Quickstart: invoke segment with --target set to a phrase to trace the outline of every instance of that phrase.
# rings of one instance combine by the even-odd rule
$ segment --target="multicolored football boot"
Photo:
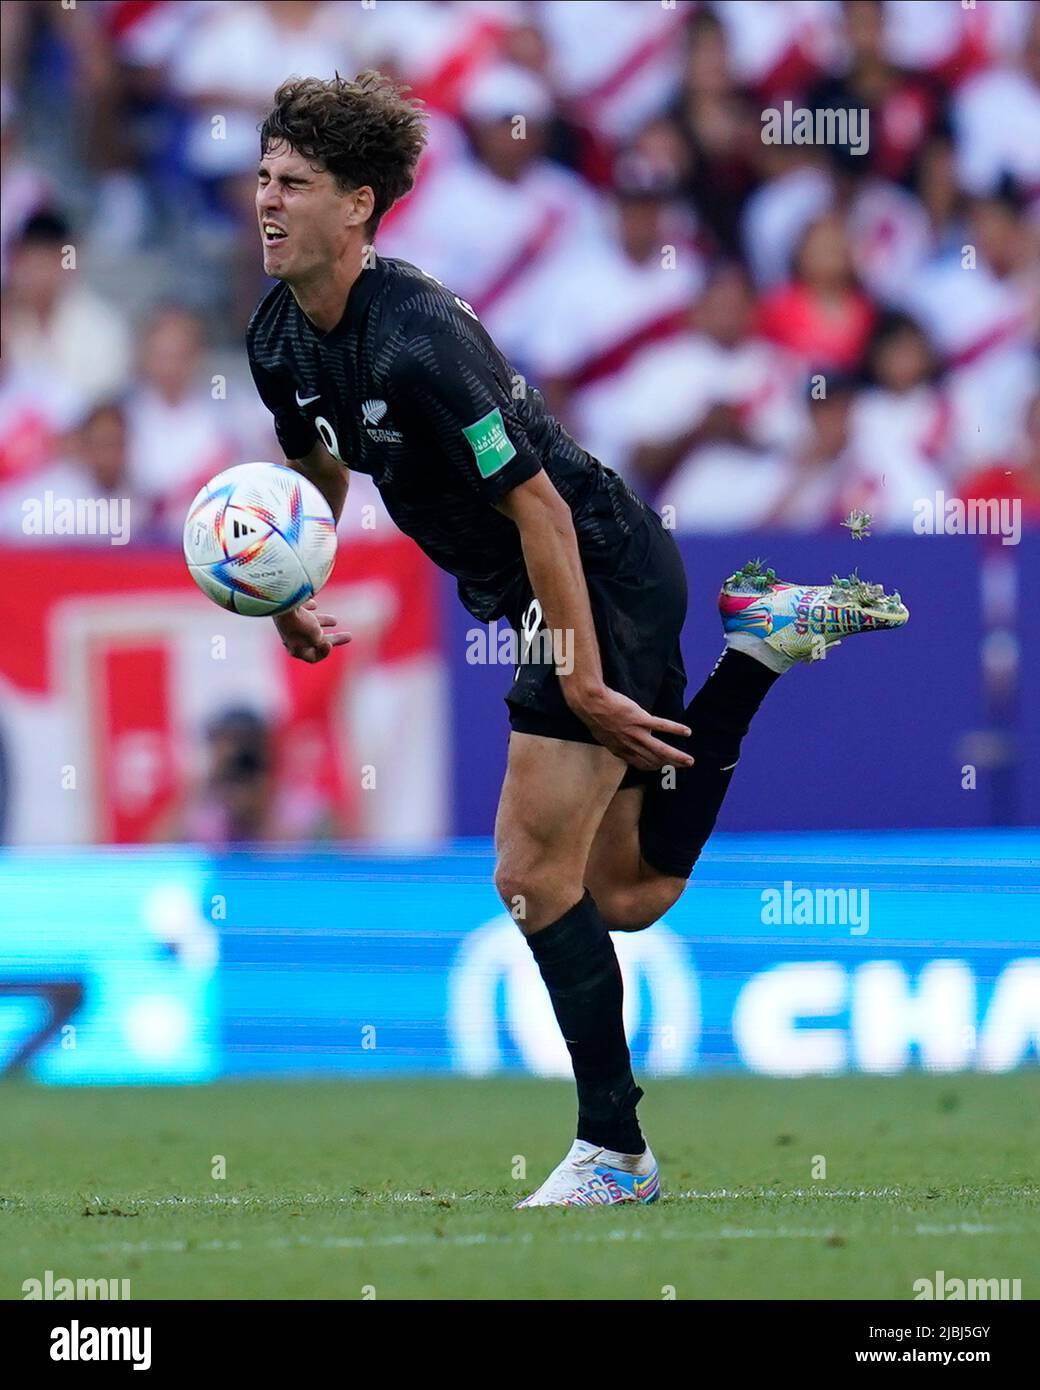
[[[639,1156],[623,1154],[601,1148],[585,1141],[576,1140],[565,1158],[534,1193],[517,1203],[515,1209],[545,1206],[593,1206],[631,1202],[654,1203],[660,1196],[658,1166],[649,1147]]]
[[[777,581],[775,572],[754,559],[725,581],[718,600],[727,645],[756,657],[776,672],[786,671],[797,662],[817,660],[848,635],[902,627],[910,616],[898,593],[886,595],[882,586],[861,580],[856,572],[844,580],[835,576],[830,584],[810,586]]]

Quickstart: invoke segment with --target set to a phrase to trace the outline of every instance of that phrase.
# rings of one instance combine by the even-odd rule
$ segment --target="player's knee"
[[[495,868],[494,881],[497,892],[504,905],[515,915],[519,912],[522,916],[526,901],[541,890],[542,876],[537,865],[530,856],[513,851],[500,857]]]
[[[634,932],[642,931],[654,924],[658,917],[656,911],[643,900],[634,901],[626,894],[608,895],[604,900],[596,899],[602,917],[611,931]]]
[[[542,899],[552,890],[552,877],[543,868],[529,864],[525,865],[512,860],[504,860],[497,864],[494,877],[495,887],[502,902],[511,912],[523,914],[524,904],[529,901]]]
[[[500,856],[495,868],[494,883],[499,896],[505,906],[520,924],[535,918],[541,919],[557,905],[563,911],[581,897],[580,874],[568,872],[565,866],[552,861],[543,853],[528,853],[513,851]]]
[[[645,930],[659,920],[678,900],[686,885],[684,880],[669,878],[655,882],[615,888],[597,897],[597,906],[611,931],[635,932]]]
[[[512,911],[517,897],[522,894],[520,879],[509,862],[501,860],[496,865],[494,873],[494,886],[503,904]]]

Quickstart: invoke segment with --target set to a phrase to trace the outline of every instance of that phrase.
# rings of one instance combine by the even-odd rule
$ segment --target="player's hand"
[[[602,685],[595,693],[581,697],[568,696],[568,703],[602,745],[630,765],[645,771],[656,771],[666,766],[689,767],[695,762],[692,756],[664,742],[654,735],[669,734],[679,737],[688,737],[691,731],[687,726],[651,714],[626,696]]]
[[[312,598],[296,609],[275,616],[273,620],[285,647],[291,656],[312,664],[322,661],[329,656],[333,648],[351,642],[351,633],[336,630],[338,621],[333,615],[317,611],[317,600]]]

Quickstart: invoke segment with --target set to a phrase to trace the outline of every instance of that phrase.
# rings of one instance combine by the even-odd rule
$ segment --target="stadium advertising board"
[[[11,852],[0,861],[0,1063],[43,1081],[201,1080],[218,1075],[526,1072],[566,1076],[567,1056],[521,933],[492,896],[489,846],[475,841],[431,857],[326,853],[205,856],[189,851],[92,852],[56,857]],[[694,889],[650,931],[614,936],[626,981],[626,1024],[637,1068],[663,1076],[725,1068],[785,1076],[906,1070],[1001,1072],[1036,1063],[1040,1047],[1040,839],[1031,832],[971,832],[963,834],[820,836],[810,850],[790,835],[719,837],[700,864]]]

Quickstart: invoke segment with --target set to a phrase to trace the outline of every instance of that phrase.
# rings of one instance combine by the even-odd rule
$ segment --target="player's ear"
[[[369,185],[363,185],[351,191],[348,196],[347,213],[347,222],[349,226],[365,225],[370,221],[374,210],[374,191]]]

